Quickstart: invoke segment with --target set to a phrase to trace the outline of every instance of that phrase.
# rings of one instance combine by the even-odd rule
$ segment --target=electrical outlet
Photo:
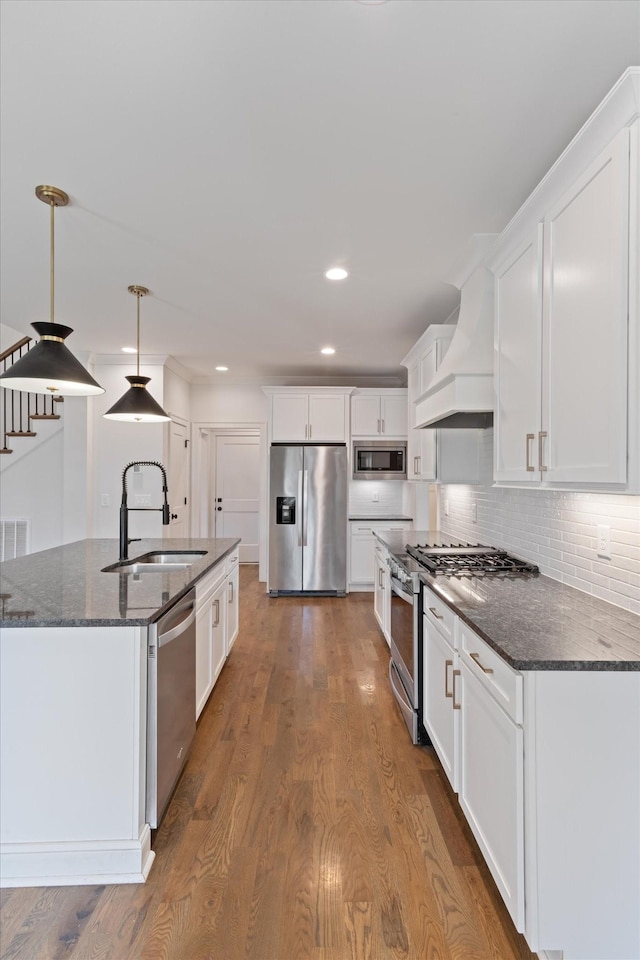
[[[104,507],[109,507],[110,505],[110,495],[105,493],[104,492],[101,496],[101,506]]]
[[[448,499],[444,499],[444,514],[445,516],[449,516],[449,503]]]
[[[379,502],[379,494],[378,490],[374,490],[373,492],[372,490],[372,502]]]
[[[597,555],[603,558],[610,559],[611,557],[611,546],[610,525],[597,525]]]
[[[473,523],[477,522],[477,505],[474,501],[471,505],[471,517]]]

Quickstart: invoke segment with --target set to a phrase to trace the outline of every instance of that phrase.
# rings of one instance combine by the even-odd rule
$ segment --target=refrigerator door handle
[[[303,546],[303,520],[302,515],[303,501],[302,497],[303,493],[303,471],[299,469],[298,473],[297,496],[297,514],[296,523],[298,538],[298,546]]]
[[[308,504],[307,506],[308,498],[308,470],[304,470],[303,473],[304,477],[303,482],[302,505],[303,511],[303,520],[302,543],[303,546],[307,546],[307,520]]]

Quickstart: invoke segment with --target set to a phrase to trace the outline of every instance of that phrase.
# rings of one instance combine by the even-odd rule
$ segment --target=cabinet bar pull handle
[[[385,431],[385,423],[384,419],[381,420],[382,428],[382,433],[386,432]]]
[[[312,435],[312,425],[310,422],[309,427],[309,439],[311,439]]]
[[[543,463],[543,439],[547,437],[547,432],[541,430],[538,435],[538,448],[539,470],[543,472],[547,471],[548,467]]]
[[[453,688],[449,692],[448,685],[448,668],[453,666],[453,661],[448,659],[445,662],[445,698],[453,698]]]
[[[435,618],[440,620],[444,619],[444,617],[438,613],[435,607],[429,607],[430,612],[432,613]]]
[[[229,586],[230,588],[229,603],[232,603],[234,598],[234,586],[233,581],[230,581]]]
[[[477,653],[470,653],[471,658],[480,668],[485,674],[491,674],[494,672],[492,668],[486,668],[480,661],[480,655]]]
[[[381,422],[379,418],[377,421],[377,427],[378,433],[381,433]]]
[[[305,439],[307,439],[308,427],[307,423],[306,425],[305,423]]]
[[[378,570],[378,586],[382,589],[383,589],[382,576],[383,571],[380,567]]]
[[[418,464],[419,457],[418,456],[414,456],[413,461],[413,466],[414,474],[418,474],[419,473]]]
[[[530,463],[530,441],[533,441],[535,439],[535,435],[529,432],[526,436],[526,468],[527,472],[534,472],[535,470],[534,466]]]
[[[214,627],[219,626],[220,622],[220,608],[219,599],[215,599],[214,603],[216,610],[216,619],[213,625]]]
[[[454,669],[452,673],[452,689],[453,709],[461,710],[461,704],[456,702],[456,677],[460,676],[461,671]]]
[[[370,527],[357,527],[358,531],[369,532],[371,532],[372,528]]]

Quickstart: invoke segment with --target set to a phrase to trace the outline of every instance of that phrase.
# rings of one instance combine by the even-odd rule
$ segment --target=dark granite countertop
[[[356,515],[349,515],[348,519],[350,522],[355,521],[370,522],[372,523],[376,521],[397,521],[412,522],[413,518],[405,515],[393,514],[374,514],[365,515],[358,514]]]
[[[0,627],[103,626],[146,625],[156,619],[214,566],[228,555],[240,541],[236,539],[186,539],[148,539],[133,543],[129,549],[130,557],[136,557],[153,550],[207,550],[206,555],[182,570],[171,572],[146,572],[142,574],[110,572],[102,572],[103,568],[117,562],[119,553],[118,539],[83,540],[0,563],[0,590],[1,598]]]
[[[426,572],[420,577],[456,614],[474,630],[516,670],[533,670],[640,671],[640,616],[540,574],[465,576],[433,575]],[[407,544],[447,542],[451,539],[437,531],[411,531],[403,534],[378,533],[378,539],[394,553],[403,553]]]

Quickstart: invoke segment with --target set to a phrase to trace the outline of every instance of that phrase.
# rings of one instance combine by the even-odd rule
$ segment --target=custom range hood
[[[459,318],[449,347],[426,391],[416,400],[414,426],[418,428],[438,427],[451,428],[484,428],[492,426],[494,401],[493,382],[493,275],[485,268],[478,265],[462,284],[453,283],[461,289]]]

